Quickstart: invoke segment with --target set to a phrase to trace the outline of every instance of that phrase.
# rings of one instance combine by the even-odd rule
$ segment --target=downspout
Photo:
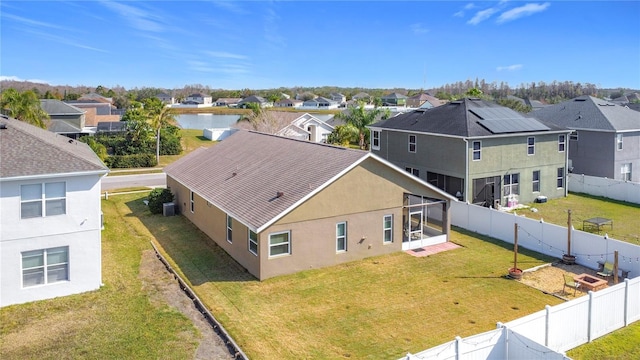
[[[468,197],[469,191],[469,152],[468,139],[464,138],[463,139],[463,140],[465,144],[465,169],[464,190],[465,188],[464,197],[464,201],[470,203],[470,201]]]
[[[569,133],[566,134],[565,149],[565,165],[564,170],[565,168],[565,175],[564,173],[565,178],[565,182],[564,197],[568,197],[569,177],[568,157],[569,153]]]

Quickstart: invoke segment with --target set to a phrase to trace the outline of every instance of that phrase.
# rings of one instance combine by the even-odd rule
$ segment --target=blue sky
[[[443,1],[169,1],[26,1],[4,0],[0,3],[0,76],[4,79],[28,80],[64,85],[180,88],[191,83],[226,89],[260,89],[300,86],[327,86],[381,88],[431,88],[459,81],[483,79],[488,82],[504,82],[513,88],[525,83],[559,81],[588,82],[604,88],[640,88],[640,1],[495,1],[489,2]]]

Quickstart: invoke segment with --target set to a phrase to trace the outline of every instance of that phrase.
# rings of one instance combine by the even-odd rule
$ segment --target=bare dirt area
[[[571,265],[564,264],[560,261],[556,262],[529,270],[525,270],[522,277],[521,282],[549,294],[568,300],[587,295],[589,290],[583,289],[578,289],[575,293],[575,297],[573,289],[564,288],[564,274],[569,274],[573,277],[585,273],[598,278],[595,270],[577,264]],[[609,280],[608,286],[613,285],[613,281]]]
[[[193,359],[234,359],[224,342],[196,308],[193,302],[181,289],[177,281],[172,274],[168,272],[164,265],[157,257],[153,250],[148,250],[143,252],[140,267],[140,272],[139,277],[143,284],[143,288],[149,292],[151,303],[158,304],[166,304],[178,310],[191,320],[198,329],[201,335],[199,345]]]

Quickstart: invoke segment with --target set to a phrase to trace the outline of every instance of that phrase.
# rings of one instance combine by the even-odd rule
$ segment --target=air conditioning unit
[[[168,202],[170,203],[163,203],[163,216],[174,216],[175,214],[175,204],[172,202]]]

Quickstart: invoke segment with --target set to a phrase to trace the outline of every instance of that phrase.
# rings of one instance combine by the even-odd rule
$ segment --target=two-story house
[[[85,115],[85,110],[79,108],[56,99],[41,99],[40,101],[42,109],[49,115],[50,119],[48,126],[48,130],[72,138],[76,139],[83,135],[86,135],[95,131],[95,129],[89,129],[85,127],[86,122]]]
[[[419,109],[393,117],[370,126],[371,151],[420,178],[468,202],[486,206],[512,206],[518,203],[532,202],[542,195],[551,198],[566,196],[567,146],[569,130],[539,121],[492,102],[476,99],[463,99],[428,109]]]
[[[195,93],[187,96],[184,102],[185,103],[189,103],[207,105],[212,105],[212,98],[210,95],[206,95],[201,93]]]
[[[68,295],[98,289],[102,283],[100,182],[108,169],[86,144],[11,118],[0,116],[0,306],[4,306]]]
[[[640,112],[591,96],[582,96],[560,103],[531,112],[535,117],[573,130],[568,140],[569,158],[569,167],[573,173],[627,181],[640,182]]]
[[[404,95],[399,93],[394,92],[381,97],[381,100],[383,104],[383,106],[406,106],[407,101],[408,97]]]

